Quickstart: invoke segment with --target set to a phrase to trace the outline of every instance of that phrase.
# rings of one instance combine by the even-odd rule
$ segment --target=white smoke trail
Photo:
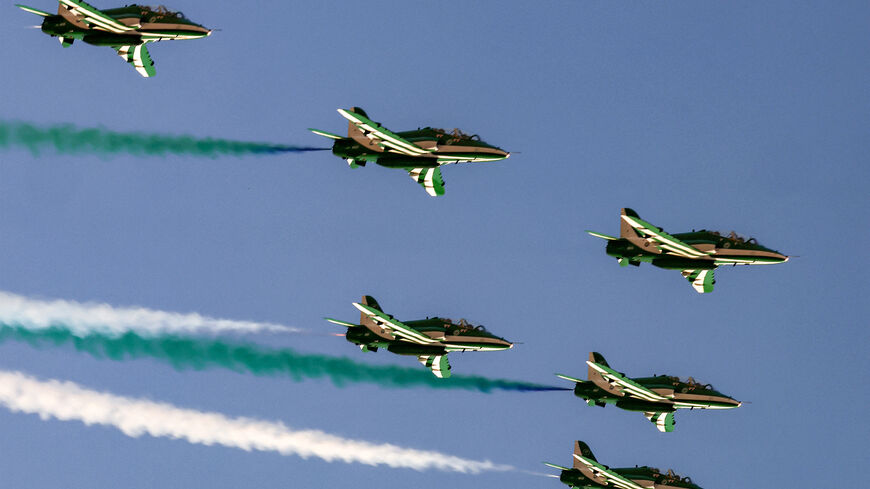
[[[90,390],[71,382],[52,380],[42,381],[22,373],[0,370],[0,404],[13,411],[36,414],[43,419],[78,420],[88,425],[94,424],[114,427],[131,437],[138,437],[144,434],[185,440],[191,443],[209,445],[219,445],[247,450],[273,451],[286,455],[297,455],[303,458],[317,457],[329,462],[336,461],[422,470],[431,469],[475,474],[485,471],[500,471],[513,470],[512,466],[498,465],[488,461],[469,460],[436,452],[404,448],[389,444],[378,444],[343,438],[315,430],[293,430],[279,422],[271,422],[242,417],[230,418],[218,413],[179,408],[169,404],[130,398]]]
[[[139,334],[149,336],[171,333],[188,333],[209,331],[213,333],[234,332],[300,332],[304,330],[277,324],[212,318],[195,313],[177,313],[154,310],[138,307],[115,307],[107,304],[89,303],[61,300],[38,300],[0,291],[0,322],[10,325],[18,325],[30,329],[42,329],[60,325],[70,330],[77,336],[95,332],[110,335],[120,335],[128,331],[134,331]]]

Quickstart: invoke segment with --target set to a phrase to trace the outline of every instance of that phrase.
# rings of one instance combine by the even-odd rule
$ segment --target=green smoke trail
[[[141,358],[153,358],[170,363],[177,370],[199,370],[218,367],[261,376],[286,376],[296,381],[313,378],[327,378],[338,386],[354,383],[372,383],[387,387],[412,387],[423,386],[432,388],[473,390],[487,392],[494,390],[531,391],[570,390],[561,388],[522,382],[473,376],[453,376],[447,379],[437,379],[427,369],[368,365],[342,357],[298,353],[290,349],[269,349],[252,344],[232,343],[219,339],[205,339],[172,335],[152,337],[144,337],[130,331],[121,336],[108,336],[96,333],[77,337],[71,331],[61,327],[34,330],[2,323],[0,327],[0,342],[12,340],[26,343],[37,348],[70,344],[77,350],[99,358],[107,358],[117,361]]]
[[[25,123],[0,121],[0,148],[21,147],[28,149],[33,154],[38,156],[43,149],[51,149],[62,154],[93,154],[108,155],[122,153],[135,155],[160,156],[169,154],[208,157],[216,157],[222,155],[271,154],[325,150],[329,148],[302,147],[207,138],[203,139],[186,136],[175,136],[130,132],[115,132],[100,128],[91,128],[81,129],[69,124],[40,127]]]

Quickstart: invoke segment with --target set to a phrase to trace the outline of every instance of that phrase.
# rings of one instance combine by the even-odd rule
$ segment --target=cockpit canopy
[[[487,333],[486,328],[482,325],[478,325],[476,326],[468,322],[465,318],[462,318],[457,322],[451,319],[446,319],[453,327],[454,334],[468,333],[469,332],[475,331],[483,333]]]
[[[756,246],[761,246],[755,238],[751,237],[747,238],[738,234],[733,230],[727,233],[718,231],[707,231],[714,235],[722,237],[738,242],[736,243],[743,243]]]
[[[694,484],[689,476],[682,477],[674,472],[672,469],[668,469],[666,473],[663,474],[659,469],[655,468],[651,468],[652,472],[656,475],[660,482],[681,482],[690,484]]]
[[[173,12],[163,5],[160,5],[155,7],[149,6],[140,6],[142,18],[146,19],[150,22],[169,21],[185,21],[187,20],[185,16],[182,12]]]
[[[714,387],[710,384],[703,384],[697,381],[691,376],[684,380],[674,376],[668,376],[669,379],[674,387],[680,388],[684,392],[691,392],[696,390],[715,391]]]
[[[485,144],[477,134],[470,135],[457,128],[450,130],[439,128],[426,127],[421,130],[424,131],[431,131],[437,139],[440,144],[448,145],[461,143],[468,144]]]
[[[687,476],[686,477],[682,477],[672,471],[674,470],[669,469],[663,478],[663,481],[672,482],[682,482],[692,484],[691,478]]]

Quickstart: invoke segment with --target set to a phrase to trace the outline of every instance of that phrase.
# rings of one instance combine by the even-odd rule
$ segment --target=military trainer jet
[[[602,355],[592,351],[587,362],[588,368],[588,381],[560,374],[556,376],[576,383],[574,390],[575,395],[586,400],[588,404],[603,407],[607,404],[612,404],[624,410],[641,412],[663,432],[673,432],[675,423],[674,414],[676,409],[729,409],[741,406],[740,402],[714,390],[711,385],[698,383],[691,377],[684,381],[672,376],[658,375],[650,377],[628,378],[624,374],[611,369]]]
[[[438,317],[402,322],[383,312],[375,299],[370,296],[363,296],[361,303],[352,303],[361,312],[360,325],[329,318],[324,318],[330,322],[347,327],[346,339],[359,346],[362,351],[377,351],[380,347],[397,354],[416,356],[421,363],[432,370],[433,374],[440,378],[447,378],[451,375],[446,353],[457,351],[492,351],[512,348],[512,343],[488,333],[483,326],[472,326],[463,319],[456,323],[449,319]]]
[[[58,38],[63,47],[70,47],[76,39],[92,45],[113,47],[120,57],[132,65],[141,76],[150,77],[155,75],[154,65],[145,44],[165,40],[194,39],[211,35],[211,30],[190,21],[180,12],[172,12],[161,6],[154,8],[135,4],[113,9],[99,10],[81,0],[59,0],[57,15],[20,4],[16,5],[25,11],[44,17],[41,28],[44,33]]]
[[[681,270],[682,275],[690,282],[695,290],[700,293],[712,292],[715,283],[713,269],[723,265],[758,265],[782,263],[788,261],[789,257],[762,246],[753,238],[745,239],[732,231],[727,237],[716,231],[703,230],[671,235],[643,220],[632,209],[624,208],[621,213],[621,226],[619,238],[587,230],[590,235],[608,240],[605,253],[616,258],[621,266],[633,265],[638,267],[641,262],[648,262],[655,266],[666,269]]]
[[[548,466],[562,470],[559,478],[561,482],[573,488],[594,489],[602,488],[635,489],[702,489],[697,485],[688,477],[681,477],[670,470],[662,474],[659,469],[644,466],[629,468],[611,468],[598,462],[586,443],[578,440],[575,444],[573,456],[573,469],[545,462]]]
[[[338,109],[339,113],[349,121],[348,138],[316,129],[308,129],[316,134],[336,140],[331,152],[347,161],[351,168],[356,168],[370,162],[389,168],[403,169],[432,196],[444,195],[445,186],[439,166],[462,162],[481,162],[502,160],[509,157],[509,153],[484,142],[476,135],[468,135],[457,129],[450,131],[428,127],[420,129],[395,133],[370,120],[362,109],[355,107],[348,110]]]

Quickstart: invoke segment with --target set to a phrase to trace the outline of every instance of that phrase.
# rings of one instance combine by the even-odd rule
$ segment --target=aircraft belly
[[[386,349],[394,354],[419,356],[426,355],[442,355],[448,352],[443,346],[439,345],[435,346],[421,345],[403,342],[391,343]]]
[[[659,257],[653,259],[651,263],[655,266],[663,269],[680,270],[711,270],[716,268],[717,266],[716,262],[712,259],[706,258],[692,259],[676,257]]]
[[[669,402],[652,402],[640,400],[632,398],[621,398],[616,401],[615,405],[620,408],[628,411],[645,412],[671,412],[675,411],[675,406]]]
[[[430,157],[420,157],[418,158],[402,157],[381,156],[377,158],[376,163],[381,166],[388,168],[399,168],[403,169],[424,168],[434,168],[440,166],[440,165],[437,159]]]
[[[132,46],[142,44],[141,36],[137,33],[128,35],[124,34],[98,33],[94,33],[94,31],[90,31],[91,33],[86,34],[82,40],[86,43],[97,46]]]

